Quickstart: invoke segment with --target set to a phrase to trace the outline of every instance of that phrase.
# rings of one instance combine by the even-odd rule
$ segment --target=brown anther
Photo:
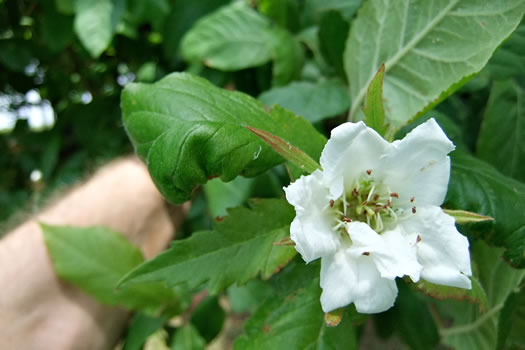
[[[390,195],[390,196],[395,198],[399,198],[399,194],[396,192],[392,192]]]
[[[377,194],[375,194],[373,198],[374,201],[377,201],[379,199],[379,195]]]
[[[421,236],[419,235],[417,235],[416,243],[419,243],[421,240]]]
[[[366,173],[369,175],[371,175],[372,171],[373,170],[369,169],[365,171],[367,172]]]
[[[364,200],[366,201],[362,202],[362,205],[365,206],[368,204],[368,200]]]
[[[363,252],[362,255],[367,256],[371,255],[370,254],[370,252]]]
[[[416,211],[416,206],[415,206],[413,207],[412,208],[412,213],[414,213],[415,215]]]
[[[359,192],[355,187],[352,191],[352,195],[356,197],[359,196]]]
[[[333,199],[332,198],[329,202],[330,209],[331,208],[333,208],[334,204],[335,203]]]
[[[343,217],[342,220],[345,222],[352,222],[352,219],[347,217]]]
[[[414,203],[415,197],[411,197],[410,200],[411,204],[413,201]]]

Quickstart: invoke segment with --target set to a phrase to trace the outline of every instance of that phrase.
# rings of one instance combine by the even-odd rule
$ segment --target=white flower
[[[446,155],[455,148],[433,118],[411,131],[404,139],[389,143],[362,122],[343,124],[333,130],[320,158],[322,169],[300,178],[285,189],[287,200],[295,207],[296,216],[291,225],[291,238],[296,244],[296,248],[306,262],[321,258],[322,309],[326,312],[354,303],[360,313],[377,313],[391,308],[397,295],[395,278],[407,275],[415,282],[422,278],[432,283],[470,289],[471,270],[467,239],[457,231],[454,219],[442,211],[440,207],[446,194],[450,171],[450,158]]]

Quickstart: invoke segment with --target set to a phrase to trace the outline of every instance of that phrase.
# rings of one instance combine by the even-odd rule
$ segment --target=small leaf
[[[451,299],[461,301],[465,300],[475,304],[479,304],[480,310],[487,310],[488,306],[487,296],[483,288],[475,277],[470,277],[472,284],[472,288],[471,290],[434,284],[427,281],[422,280],[415,285],[417,289],[427,295],[440,300]]]
[[[144,261],[142,253],[123,236],[111,230],[101,227],[80,228],[65,226],[54,226],[41,224],[45,242],[50,254],[55,269],[59,277],[77,286],[100,301],[112,305],[121,305],[132,309],[155,310],[175,301],[174,292],[160,284],[153,284],[138,286],[124,291],[115,289],[115,285],[121,277],[133,268]]]
[[[145,314],[139,313],[133,319],[129,328],[125,339],[124,346],[123,350],[141,350],[148,337],[162,327],[166,320],[166,317],[157,318],[159,317],[152,317]]]
[[[206,345],[205,339],[201,336],[196,328],[190,323],[180,328],[177,329],[175,334],[171,348],[173,350],[204,350]]]
[[[350,105],[350,100],[348,95],[347,88],[340,80],[326,80],[314,83],[302,81],[300,82],[294,82],[282,87],[276,87],[262,93],[258,98],[267,106],[271,106],[277,104],[299,115],[303,116],[311,122],[314,123],[329,117],[333,117],[346,111]]]
[[[285,141],[278,137],[267,132],[248,126],[246,127],[255,134],[270,146],[274,150],[286,159],[301,169],[303,169],[309,174],[314,172],[315,170],[320,169],[320,165],[305,153],[299,149],[291,145]]]
[[[213,231],[196,232],[188,239],[175,241],[169,249],[155,258],[139,266],[124,277],[119,283],[124,287],[140,283],[156,281],[166,282],[169,286],[184,283],[193,289],[205,284],[210,293],[215,293],[235,283],[242,284],[255,277],[259,274],[264,278],[269,278],[290,261],[296,253],[294,247],[277,247],[272,244],[289,235],[289,226],[295,215],[295,210],[284,200],[269,199],[254,201],[252,209],[242,208],[229,209],[229,215],[219,222],[215,222]]]
[[[487,216],[463,210],[459,210],[443,209],[444,212],[454,218],[457,224],[462,224],[475,223],[487,221],[493,221],[494,218]]]
[[[76,14],[74,24],[75,31],[84,47],[86,48],[93,58],[97,58],[110,44],[117,27],[124,13],[126,4],[125,0],[75,0],[75,10]]]
[[[370,127],[377,131],[380,135],[384,136],[386,131],[384,107],[383,106],[383,82],[385,71],[385,65],[383,63],[369,85],[363,109],[365,116],[365,123]]]

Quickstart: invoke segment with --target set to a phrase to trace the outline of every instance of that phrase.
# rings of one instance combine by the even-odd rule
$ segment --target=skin
[[[182,207],[168,211],[164,201],[152,182],[143,164],[134,158],[125,158],[113,162],[100,169],[90,180],[72,190],[37,216],[27,221],[0,240],[0,284],[2,288],[0,295],[0,349],[26,349],[57,350],[110,349],[115,346],[129,318],[129,311],[103,305],[77,288],[57,278],[51,263],[38,222],[56,225],[95,226],[106,226],[125,235],[134,243],[139,246],[147,258],[153,257],[166,247],[174,234],[174,223],[181,222],[184,211]]]

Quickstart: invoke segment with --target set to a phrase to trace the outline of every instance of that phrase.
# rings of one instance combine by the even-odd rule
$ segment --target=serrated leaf
[[[93,58],[97,58],[110,44],[117,27],[124,13],[126,5],[126,0],[75,0],[75,12],[74,29],[82,44],[86,48]]]
[[[472,249],[473,259],[479,271],[480,282],[487,294],[488,308],[486,312],[481,312],[476,305],[466,303],[450,302],[439,307],[447,316],[452,318],[453,322],[451,327],[441,329],[442,340],[445,344],[456,349],[475,349],[488,350],[496,348],[498,335],[498,319],[505,302],[508,297],[520,283],[525,275],[525,271],[512,268],[500,259],[501,249],[492,248],[479,241]]]
[[[500,172],[523,182],[525,182],[525,143],[523,139],[525,132],[525,88],[521,87],[517,82],[508,80],[509,81],[494,82],[492,87],[490,97],[484,115],[477,146],[477,155],[497,168]]]
[[[368,88],[363,109],[365,116],[365,122],[367,126],[377,131],[380,135],[384,136],[386,131],[385,114],[383,103],[383,83],[385,71],[385,66],[382,64],[371,82]]]
[[[159,284],[153,284],[137,286],[124,290],[116,291],[115,286],[119,279],[132,269],[144,261],[141,251],[120,234],[103,227],[95,227],[83,228],[64,226],[54,226],[41,224],[45,242],[50,254],[55,269],[59,277],[75,285],[104,303],[112,305],[120,305],[132,309],[154,310],[176,301],[174,291]]]
[[[282,139],[265,131],[254,128],[248,126],[246,127],[260,138],[274,150],[286,159],[292,163],[299,168],[304,170],[309,174],[313,173],[315,170],[320,169],[320,165],[301,150],[291,145]]]
[[[476,277],[470,277],[472,284],[472,289],[467,289],[438,285],[422,280],[414,286],[415,288],[427,295],[440,300],[452,299],[460,301],[464,300],[469,302],[478,304],[480,306],[480,310],[487,310],[488,306],[487,297],[485,291],[479,282]]]
[[[478,214],[463,210],[456,210],[444,209],[443,211],[450,216],[454,217],[456,224],[462,224],[477,223],[487,221],[491,221],[495,220],[491,217]]]
[[[367,89],[381,63],[385,62],[386,72],[383,92],[387,121],[396,127],[401,126],[442,100],[460,86],[471,76],[482,69],[501,42],[512,33],[519,23],[525,10],[525,2],[518,0],[506,0],[490,2],[483,0],[470,0],[466,1],[452,0],[433,1],[421,0],[371,0],[364,4],[353,23],[346,47],[345,64],[353,103],[350,116],[354,120],[365,97]]]
[[[186,60],[193,62],[201,62],[210,67],[226,71],[233,71],[261,65],[274,59],[274,77],[276,85],[281,85],[290,80],[299,72],[302,59],[302,51],[300,46],[288,32],[278,27],[272,25],[271,21],[253,9],[243,2],[234,2],[204,17],[197,22],[184,37],[181,44],[182,53]]]
[[[234,283],[242,284],[255,277],[259,274],[264,278],[268,278],[281,269],[296,253],[294,247],[279,247],[272,245],[289,234],[289,226],[295,215],[293,208],[285,200],[271,199],[255,201],[252,208],[237,208],[229,210],[229,215],[222,220],[215,222],[213,231],[204,231],[193,234],[190,238],[174,242],[170,249],[148,262],[139,266],[124,277],[120,282],[123,286],[155,281],[164,281],[170,286],[185,283],[191,288],[195,288],[205,284],[210,293],[216,293]]]
[[[487,163],[461,151],[456,151],[451,154],[452,162],[451,176],[446,200],[445,207],[462,209],[492,217],[494,221],[475,224],[466,227],[472,236],[482,238],[490,244],[506,248],[504,256],[515,267],[525,267],[525,215],[525,185],[500,173]]]
[[[305,82],[293,82],[285,86],[273,88],[261,94],[259,98],[265,105],[270,106],[277,104],[299,115],[306,117],[310,122],[314,123],[329,117],[333,117],[346,111],[350,105],[350,101],[346,87],[340,80],[325,80],[317,83]]]
[[[302,349],[357,349],[357,339],[352,323],[352,317],[346,311],[341,322],[337,327],[329,327],[325,324],[324,315],[320,306],[320,295],[319,278],[314,278],[313,280],[309,279],[306,286],[287,293],[271,297],[262,304],[245,324],[244,334],[237,338],[234,344],[234,350],[269,349]],[[301,268],[295,272],[301,272]]]
[[[247,125],[272,133],[304,151],[315,160],[319,158],[326,139],[314,129],[308,121],[281,108],[275,108],[269,114],[260,102],[247,95],[217,88],[204,79],[183,73],[176,73],[166,77],[153,85],[141,84],[128,84],[122,95],[122,104],[124,125],[139,155],[146,160],[151,175],[159,190],[171,201],[178,203],[188,200],[193,189],[200,184],[204,184],[211,177],[220,176],[223,181],[230,181],[238,175],[255,176],[282,162],[283,158],[247,129]]]

